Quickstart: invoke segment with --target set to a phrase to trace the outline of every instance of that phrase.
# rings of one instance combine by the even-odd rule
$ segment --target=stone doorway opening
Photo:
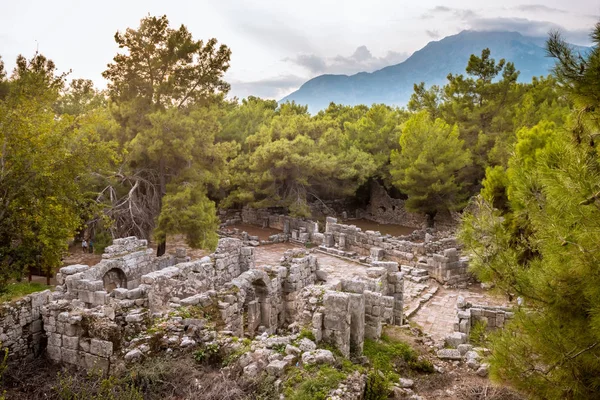
[[[127,288],[127,279],[125,273],[121,269],[117,268],[113,268],[106,272],[102,279],[105,291],[108,293],[112,292],[115,288]]]
[[[261,333],[270,329],[270,319],[271,307],[270,300],[268,296],[268,289],[265,283],[261,280],[255,280],[251,285],[251,290],[248,291],[244,307],[244,316],[245,314],[244,328],[245,334],[250,337],[254,337],[257,333]]]

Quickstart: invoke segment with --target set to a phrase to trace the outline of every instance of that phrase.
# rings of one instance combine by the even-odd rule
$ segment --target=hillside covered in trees
[[[223,77],[230,64],[231,50],[215,39],[197,40],[185,26],[172,27],[165,16],[143,18],[138,26],[114,35],[120,50],[103,74],[109,87],[101,92],[88,80],[71,80],[45,55],[19,56],[15,71],[5,71],[0,61],[0,285],[24,276],[32,266],[53,270],[60,265],[69,241],[84,229],[101,238],[136,236],[157,242],[158,255],[164,254],[169,234],[184,234],[189,246],[213,249],[217,244],[218,209],[249,207],[279,207],[298,217],[310,217],[310,203],[353,198],[373,180],[405,198],[408,210],[426,215],[431,225],[438,212],[464,211],[461,238],[472,255],[472,268],[476,275],[510,296],[523,298],[527,307],[493,341],[492,372],[496,378],[538,398],[594,398],[600,387],[600,284],[598,274],[600,202],[598,141],[600,90],[600,23],[591,34],[596,47],[582,56],[557,34],[550,35],[546,49],[556,62],[554,73],[523,82],[511,59],[499,59],[486,47],[471,56],[462,74],[449,73],[446,83],[429,87],[417,82],[406,109],[384,104],[350,105],[334,104],[312,116],[305,105],[255,98],[227,100],[229,85]]]

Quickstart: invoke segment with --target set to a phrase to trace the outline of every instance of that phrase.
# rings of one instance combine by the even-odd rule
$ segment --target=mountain
[[[492,57],[497,61],[503,58],[515,64],[516,69],[520,71],[519,82],[529,82],[533,76],[547,75],[554,64],[554,60],[546,56],[544,39],[524,36],[516,32],[484,32],[467,30],[455,35],[431,42],[400,64],[394,65],[369,73],[363,72],[352,75],[320,75],[306,82],[296,91],[284,98],[280,102],[291,101],[302,104],[308,104],[310,113],[326,108],[330,102],[349,105],[381,103],[402,106],[406,105],[413,91],[413,84],[423,82],[429,86],[434,84],[443,85],[447,82],[446,78],[449,73],[465,74],[465,69],[471,54],[480,55],[483,48],[490,48]]]

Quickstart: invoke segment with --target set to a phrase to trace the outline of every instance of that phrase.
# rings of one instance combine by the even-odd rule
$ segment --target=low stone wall
[[[323,235],[319,233],[318,223],[313,221],[300,219],[285,215],[271,213],[270,209],[262,209],[244,208],[241,213],[241,218],[244,223],[281,230],[286,235],[290,235],[291,239],[304,243],[310,242],[314,244],[321,244],[323,240]]]
[[[46,350],[48,358],[54,361],[72,365],[87,369],[97,369],[105,371],[110,371],[111,361],[115,361],[114,355],[120,348],[124,334],[124,328],[114,320],[115,315],[113,310],[112,319],[104,314],[84,309],[78,309],[74,311],[69,301],[61,300],[50,304],[44,309],[44,328],[48,335],[48,346]],[[134,318],[126,322],[143,321]],[[130,325],[127,330],[133,331]]]
[[[378,265],[368,269],[368,278],[342,280],[336,290],[310,286],[300,293],[299,316],[298,320],[301,325],[310,327],[317,341],[323,341],[336,347],[341,353],[347,357],[351,354],[362,354],[364,339],[369,338],[378,339],[381,335],[383,324],[403,325],[403,273],[398,271],[398,263],[392,262],[383,262]]]
[[[443,254],[433,254],[433,256],[428,258],[426,263],[418,263],[416,267],[426,269],[432,277],[441,282],[444,282],[450,284],[457,284],[470,279],[470,275],[468,273],[468,259],[464,258],[460,259],[457,249],[451,248],[443,250]]]
[[[12,358],[19,358],[38,355],[44,350],[47,338],[43,329],[41,309],[50,301],[51,295],[51,291],[47,290],[42,292],[30,294],[18,300],[2,304],[0,307],[0,344],[9,350],[9,356]]]
[[[473,305],[467,304],[462,307],[459,307],[457,313],[457,320],[454,324],[454,331],[469,334],[472,327],[479,323],[484,323],[487,329],[503,328],[506,322],[514,317],[513,308],[491,306]]]

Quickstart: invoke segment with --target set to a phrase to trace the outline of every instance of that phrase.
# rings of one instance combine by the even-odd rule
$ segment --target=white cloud
[[[360,72],[370,72],[392,65],[397,64],[403,61],[408,57],[408,53],[389,51],[382,57],[375,57],[366,46],[359,46],[352,55],[348,56],[338,55],[334,57],[324,57],[313,54],[300,54],[296,56],[283,59],[306,69],[312,74],[354,74]]]
[[[247,82],[241,81],[231,81],[231,93],[233,93],[239,98],[245,98],[251,95],[263,98],[279,100],[294,91],[306,81],[306,78],[293,75],[282,75],[280,76]]]

